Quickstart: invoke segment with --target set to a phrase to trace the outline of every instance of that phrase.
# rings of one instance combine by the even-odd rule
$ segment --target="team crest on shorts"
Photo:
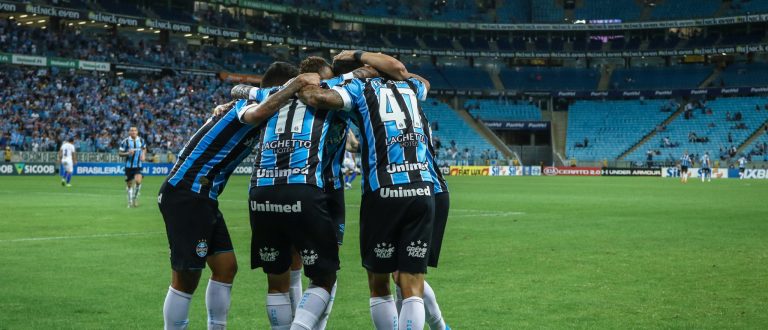
[[[377,258],[386,259],[390,258],[393,256],[395,248],[391,243],[382,243],[384,242],[376,244],[376,248],[374,248],[374,252]]]
[[[308,266],[310,265],[314,265],[316,262],[318,258],[318,254],[313,250],[304,250],[300,252],[303,264]]]
[[[207,240],[199,240],[197,244],[195,250],[196,254],[200,257],[205,257],[208,253],[208,245],[206,241]]]
[[[276,260],[279,255],[279,250],[278,252],[275,248],[271,248],[265,247],[260,249],[259,250],[259,254],[262,261],[267,262],[272,262],[276,261]]]
[[[420,240],[416,241],[418,242],[410,242],[409,246],[407,248],[407,252],[409,257],[424,258],[426,257],[427,250],[427,243]]]

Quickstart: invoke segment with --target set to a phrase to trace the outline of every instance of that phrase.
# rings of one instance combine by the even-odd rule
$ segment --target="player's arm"
[[[76,165],[77,163],[77,154],[76,149],[75,151],[73,147],[72,154],[73,165]]]
[[[232,101],[222,104],[218,105],[214,108],[213,115],[213,116],[217,116],[222,114],[226,112],[233,107],[237,100],[232,100]],[[242,85],[237,85],[240,86]]]
[[[58,152],[57,163],[58,164],[60,164],[62,162],[63,158],[63,153],[61,147]]]
[[[325,89],[318,86],[308,86],[301,89],[298,95],[301,101],[306,104],[315,108],[334,110],[339,110],[344,108],[344,101],[339,93],[330,89]]]
[[[123,157],[132,155],[131,150],[128,150],[127,145],[127,143],[121,143],[118,150],[118,155]]]
[[[271,117],[276,112],[291,98],[305,86],[319,86],[320,82],[320,78],[318,74],[314,73],[306,73],[298,76],[285,87],[261,103],[247,106],[245,110],[240,116],[240,120],[244,123],[250,124],[256,126]]]
[[[409,78],[407,69],[403,63],[391,56],[379,53],[375,53],[360,51],[347,50],[340,53],[333,60],[358,60],[364,64],[368,65],[396,80],[404,80]]]
[[[359,146],[359,142],[356,137],[352,132],[347,132],[347,137],[345,149],[348,151],[352,152],[357,151]]]
[[[141,149],[141,153],[140,158],[141,162],[143,162],[145,161],[145,157],[147,150],[146,146],[143,145]]]

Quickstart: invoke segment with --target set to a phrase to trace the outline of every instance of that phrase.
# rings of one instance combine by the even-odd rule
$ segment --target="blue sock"
[[[350,175],[346,175],[345,174],[344,179],[345,184],[350,182],[349,177],[350,179]]]
[[[69,184],[71,180],[72,174],[69,172],[68,171],[65,175],[66,179],[66,183]]]
[[[349,181],[349,182],[353,182],[357,175],[356,171],[355,173],[354,171],[351,175],[351,177]]]

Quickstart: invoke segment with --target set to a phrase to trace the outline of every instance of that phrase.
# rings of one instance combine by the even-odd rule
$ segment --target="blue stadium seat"
[[[515,102],[492,100],[468,100],[464,105],[464,109],[469,109],[470,114],[475,117],[485,120],[511,120],[534,121],[541,121],[541,112],[537,106],[523,102]]]
[[[506,89],[513,90],[592,90],[596,89],[600,78],[599,72],[593,69],[577,68],[550,68],[544,67],[540,68],[522,67],[510,69],[505,68],[500,71],[500,78]]]
[[[588,0],[583,2],[583,6],[577,6],[574,11],[574,19],[580,20],[599,19],[620,19],[623,21],[637,21],[640,17],[642,9],[635,0]]]
[[[713,68],[705,65],[680,65],[669,67],[649,67],[619,68],[614,71],[612,75],[611,82],[612,87],[616,89],[649,89],[672,88],[697,88],[700,83],[712,73]]]
[[[703,114],[701,110],[693,110],[693,118],[687,120],[682,114],[668,125],[664,131],[660,132],[643,146],[628,156],[626,160],[640,161],[644,160],[648,149],[661,150],[661,160],[677,160],[686,149],[692,154],[699,156],[709,151],[712,160],[719,159],[720,153],[720,148],[727,148],[731,146],[739,146],[757,129],[768,119],[768,111],[764,107],[768,102],[768,98],[748,97],[738,97],[736,98],[725,98],[709,101],[705,107],[712,109],[712,114]],[[742,115],[742,121],[726,121],[726,112],[733,114],[739,111]],[[688,137],[692,131],[699,137],[707,137],[709,142],[689,142]],[[679,143],[677,147],[661,148],[664,137],[668,137],[672,143]],[[748,129],[735,129],[734,126],[739,123],[744,123]],[[728,142],[729,132],[733,142]],[[760,111],[755,110],[756,105],[760,107]]]
[[[450,147],[450,140],[456,141],[458,149],[470,148],[476,157],[482,151],[487,149],[496,150],[486,139],[481,136],[473,129],[452,109],[446,104],[436,99],[430,99],[422,103],[422,107],[427,117],[434,127],[436,125],[437,129],[433,131],[433,135],[439,138],[444,148]]]
[[[750,64],[742,63],[727,66],[720,76],[720,78],[726,87],[738,87],[761,86],[768,86],[768,64],[762,63],[754,63]]]
[[[651,100],[642,102],[635,100],[630,101],[576,101],[570,108],[568,112],[568,121],[566,153],[567,158],[574,158],[578,160],[611,160],[615,159],[652,131],[671,114],[660,111],[661,107],[669,101],[661,100]],[[587,147],[576,147],[576,143],[582,143],[586,137],[589,141]]]

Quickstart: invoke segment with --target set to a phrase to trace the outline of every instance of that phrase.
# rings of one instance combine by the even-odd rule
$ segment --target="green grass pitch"
[[[629,328],[760,329],[768,328],[768,181],[717,180],[707,184],[694,180],[684,186],[673,179],[649,178],[490,177],[453,177],[448,179],[452,193],[452,208],[439,270],[429,270],[428,279],[437,293],[446,320],[454,329],[625,329]],[[61,188],[57,177],[0,177],[0,329],[158,329],[162,327],[162,304],[170,278],[167,241],[155,197],[162,178],[152,176],[145,181],[140,209],[127,209],[122,178],[74,177],[74,188]],[[222,198],[221,207],[233,237],[240,268],[233,291],[229,323],[231,329],[268,329],[264,308],[266,284],[263,272],[248,270],[250,232],[246,214],[247,177],[234,177]],[[338,294],[328,329],[370,329],[367,283],[357,250],[359,190],[347,192],[347,234],[342,251]],[[194,297],[190,317],[190,329],[205,329],[204,279]]]

